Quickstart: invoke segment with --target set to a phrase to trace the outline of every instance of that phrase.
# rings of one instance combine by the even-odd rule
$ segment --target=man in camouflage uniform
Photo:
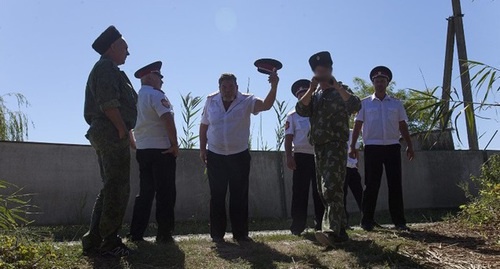
[[[94,66],[89,76],[86,87],[84,111],[84,117],[90,127],[86,135],[97,154],[102,179],[103,187],[98,195],[93,209],[89,231],[82,237],[82,242],[84,254],[89,254],[98,250],[102,255],[116,257],[129,255],[129,250],[117,235],[121,227],[129,197],[130,187],[130,149],[129,132],[135,126],[137,115],[136,105],[137,101],[137,95],[125,73],[117,67],[124,64],[128,54],[128,45],[114,26],[110,26],[95,40],[92,47],[102,56]]]
[[[360,99],[349,92],[332,76],[332,60],[329,52],[324,51],[310,56],[309,63],[314,73],[309,89],[296,105],[296,111],[300,116],[309,117],[311,126],[309,136],[309,141],[314,147],[316,167],[318,190],[325,205],[325,211],[322,224],[322,231],[316,232],[316,238],[322,244],[331,246],[335,243],[343,242],[349,239],[345,230],[347,225],[343,199],[343,189],[346,171],[347,149],[347,143],[349,139],[349,127],[348,122],[350,114],[360,109]]]

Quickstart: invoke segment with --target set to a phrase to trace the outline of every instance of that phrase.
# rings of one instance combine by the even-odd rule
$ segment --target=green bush
[[[65,246],[61,246],[47,238],[42,238],[35,236],[20,236],[13,234],[0,234],[0,269],[31,269],[35,268],[46,269],[60,269],[83,268],[77,264],[81,262],[81,248],[79,245]]]
[[[464,188],[467,196],[470,200],[469,203],[460,207],[462,211],[459,214],[459,218],[469,224],[483,226],[500,227],[500,155],[497,154],[490,157],[481,167],[481,175],[478,177],[472,176],[471,178],[473,182],[477,187],[479,192],[477,196],[472,196],[468,188]]]
[[[34,206],[30,205],[32,195],[22,193],[23,189],[11,183],[0,180],[0,269],[8,269],[13,268],[17,269],[30,268],[51,268],[50,264],[54,263],[56,256],[56,248],[48,242],[44,242],[42,237],[27,230],[23,226],[32,223],[25,217]]]
[[[4,189],[0,193],[0,229],[9,231],[14,230],[21,224],[27,224],[32,223],[24,217],[29,211],[33,206],[30,205],[30,194],[22,194],[22,189],[11,183],[1,180],[0,181],[0,189]]]

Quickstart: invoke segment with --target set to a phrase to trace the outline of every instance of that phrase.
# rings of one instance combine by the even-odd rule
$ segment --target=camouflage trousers
[[[95,248],[99,248],[104,251],[109,250],[117,246],[121,241],[118,235],[125,214],[130,192],[130,146],[128,138],[122,139],[114,138],[110,140],[106,133],[93,131],[91,127],[87,136],[96,152],[102,180],[103,186],[95,202],[91,218],[89,231],[82,238],[82,244],[84,250]]]
[[[318,189],[321,198],[325,206],[325,212],[323,216],[322,227],[322,232],[332,232],[338,235],[341,229],[346,228],[347,222],[344,207],[344,203],[343,199],[344,193],[343,189],[344,185],[346,171],[347,153],[346,143],[342,142],[330,142],[328,143],[314,146]]]

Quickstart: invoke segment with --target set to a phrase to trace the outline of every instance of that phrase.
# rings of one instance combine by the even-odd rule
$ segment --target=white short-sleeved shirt
[[[407,114],[401,101],[388,95],[387,94],[383,100],[378,99],[374,94],[362,100],[362,106],[356,117],[356,121],[363,121],[362,136],[365,145],[386,145],[399,144],[400,135],[399,126],[399,122],[408,120]]]
[[[247,150],[249,145],[250,125],[250,118],[251,114],[258,115],[254,111],[255,104],[258,98],[252,95],[238,92],[236,97],[226,112],[221,96],[219,92],[208,96],[203,112],[201,120],[202,124],[208,125],[207,136],[208,150],[220,155],[232,155]]]
[[[296,153],[314,154],[314,150],[313,146],[309,143],[308,138],[308,133],[310,129],[310,122],[308,117],[303,117],[297,114],[294,110],[289,113],[286,120],[285,135],[293,135],[293,151]]]
[[[134,134],[136,141],[136,145],[137,149],[167,149],[171,147],[171,144],[168,135],[166,126],[160,119],[161,116],[166,113],[173,113],[173,107],[163,91],[155,89],[151,86],[143,85],[139,91],[138,96],[137,110],[138,110],[137,122],[134,130]]]
[[[347,167],[352,168],[357,168],[358,159],[356,158],[350,158],[348,155],[347,160]],[[350,153],[350,146],[352,139],[353,130],[351,129],[350,129],[348,145],[348,153]],[[356,141],[355,148],[358,149],[360,148],[360,142],[358,141]]]

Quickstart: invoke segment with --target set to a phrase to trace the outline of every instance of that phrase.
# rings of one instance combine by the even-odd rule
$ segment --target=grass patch
[[[379,239],[367,240],[362,236],[352,233],[353,240],[334,249],[328,249],[315,243],[313,239],[313,234],[307,234],[303,237],[275,235],[255,237],[255,242],[251,243],[239,244],[232,242],[216,245],[206,240],[188,240],[179,242],[175,245],[157,245],[150,243],[141,243],[137,245],[131,245],[136,251],[134,255],[129,257],[115,260],[103,259],[99,257],[93,258],[84,258],[83,263],[94,268],[205,268],[209,269],[230,268],[344,268],[426,268],[397,252],[397,245],[401,244],[400,240],[380,246]]]
[[[57,242],[72,241],[78,241],[87,230],[89,226],[81,225],[68,225],[66,226],[31,226],[30,230],[35,233],[41,234]],[[406,216],[408,223],[426,223],[447,220],[450,216],[454,216],[458,211],[458,209],[452,208],[446,208],[442,209],[413,209],[405,211]],[[283,230],[288,230],[292,220],[280,219],[251,219],[249,225],[249,231],[256,231]],[[175,235],[206,234],[210,231],[208,221],[180,221],[176,222]],[[376,214],[377,221],[381,224],[390,224],[391,222],[389,211],[381,211]],[[144,236],[151,237],[156,236],[157,227],[154,223],[149,225]],[[355,225],[359,224],[361,217],[360,213],[352,213],[350,217],[350,224]],[[129,227],[126,223],[121,232],[121,236],[125,236],[129,231]],[[314,228],[314,223],[310,217],[308,224],[308,228]]]
[[[86,226],[31,227],[21,229],[18,235],[0,235],[0,268],[76,268],[80,269],[95,268],[116,268],[121,269],[142,268],[146,269],[157,268],[299,268],[417,268],[458,267],[454,265],[471,264],[500,266],[500,247],[478,234],[469,235],[467,229],[460,232],[458,226],[448,221],[431,224],[416,224],[412,233],[399,233],[389,229],[383,229],[368,233],[361,230],[349,230],[351,241],[332,249],[328,249],[317,244],[313,233],[309,232],[300,237],[284,233],[259,233],[253,236],[255,242],[241,245],[231,241],[217,245],[211,242],[205,237],[179,237],[180,241],[169,245],[158,245],[151,242],[136,243],[126,242],[135,252],[129,257],[118,259],[105,259],[99,256],[89,257],[82,256],[79,238],[86,230]],[[444,220],[456,209],[439,209],[437,210],[407,210],[407,219],[412,223]],[[251,221],[251,230],[288,230],[290,220],[268,219]],[[208,232],[208,224],[204,221],[177,222],[176,234],[181,235]],[[380,223],[387,223],[390,218],[388,212],[378,212],[377,216]],[[150,237],[155,235],[155,225],[151,225],[148,230]],[[354,213],[351,220],[356,219]],[[124,233],[129,230],[125,226]]]
[[[232,241],[222,244],[214,244],[206,238],[194,237],[185,237],[174,244],[158,245],[151,242],[143,242],[136,244],[128,242],[125,243],[135,251],[131,256],[119,259],[106,259],[99,256],[89,257],[82,256],[80,242],[56,242],[42,239],[28,242],[29,250],[21,251],[24,247],[17,247],[13,241],[7,242],[0,236],[2,248],[0,263],[0,268],[76,268],[80,269],[95,268],[143,269],[160,268],[204,268],[209,269],[232,268],[384,268],[441,268],[446,267],[461,268],[466,265],[474,264],[481,268],[498,268],[500,264],[500,248],[479,235],[469,234],[467,230],[461,230],[449,221],[430,224],[414,224],[412,233],[399,232],[389,229],[381,229],[370,233],[359,230],[352,230],[348,232],[351,238],[350,242],[339,245],[335,248],[326,248],[317,244],[313,233],[307,233],[300,237],[284,234],[262,233],[254,236],[255,242],[251,243],[238,244]],[[24,257],[22,262],[11,257]]]

